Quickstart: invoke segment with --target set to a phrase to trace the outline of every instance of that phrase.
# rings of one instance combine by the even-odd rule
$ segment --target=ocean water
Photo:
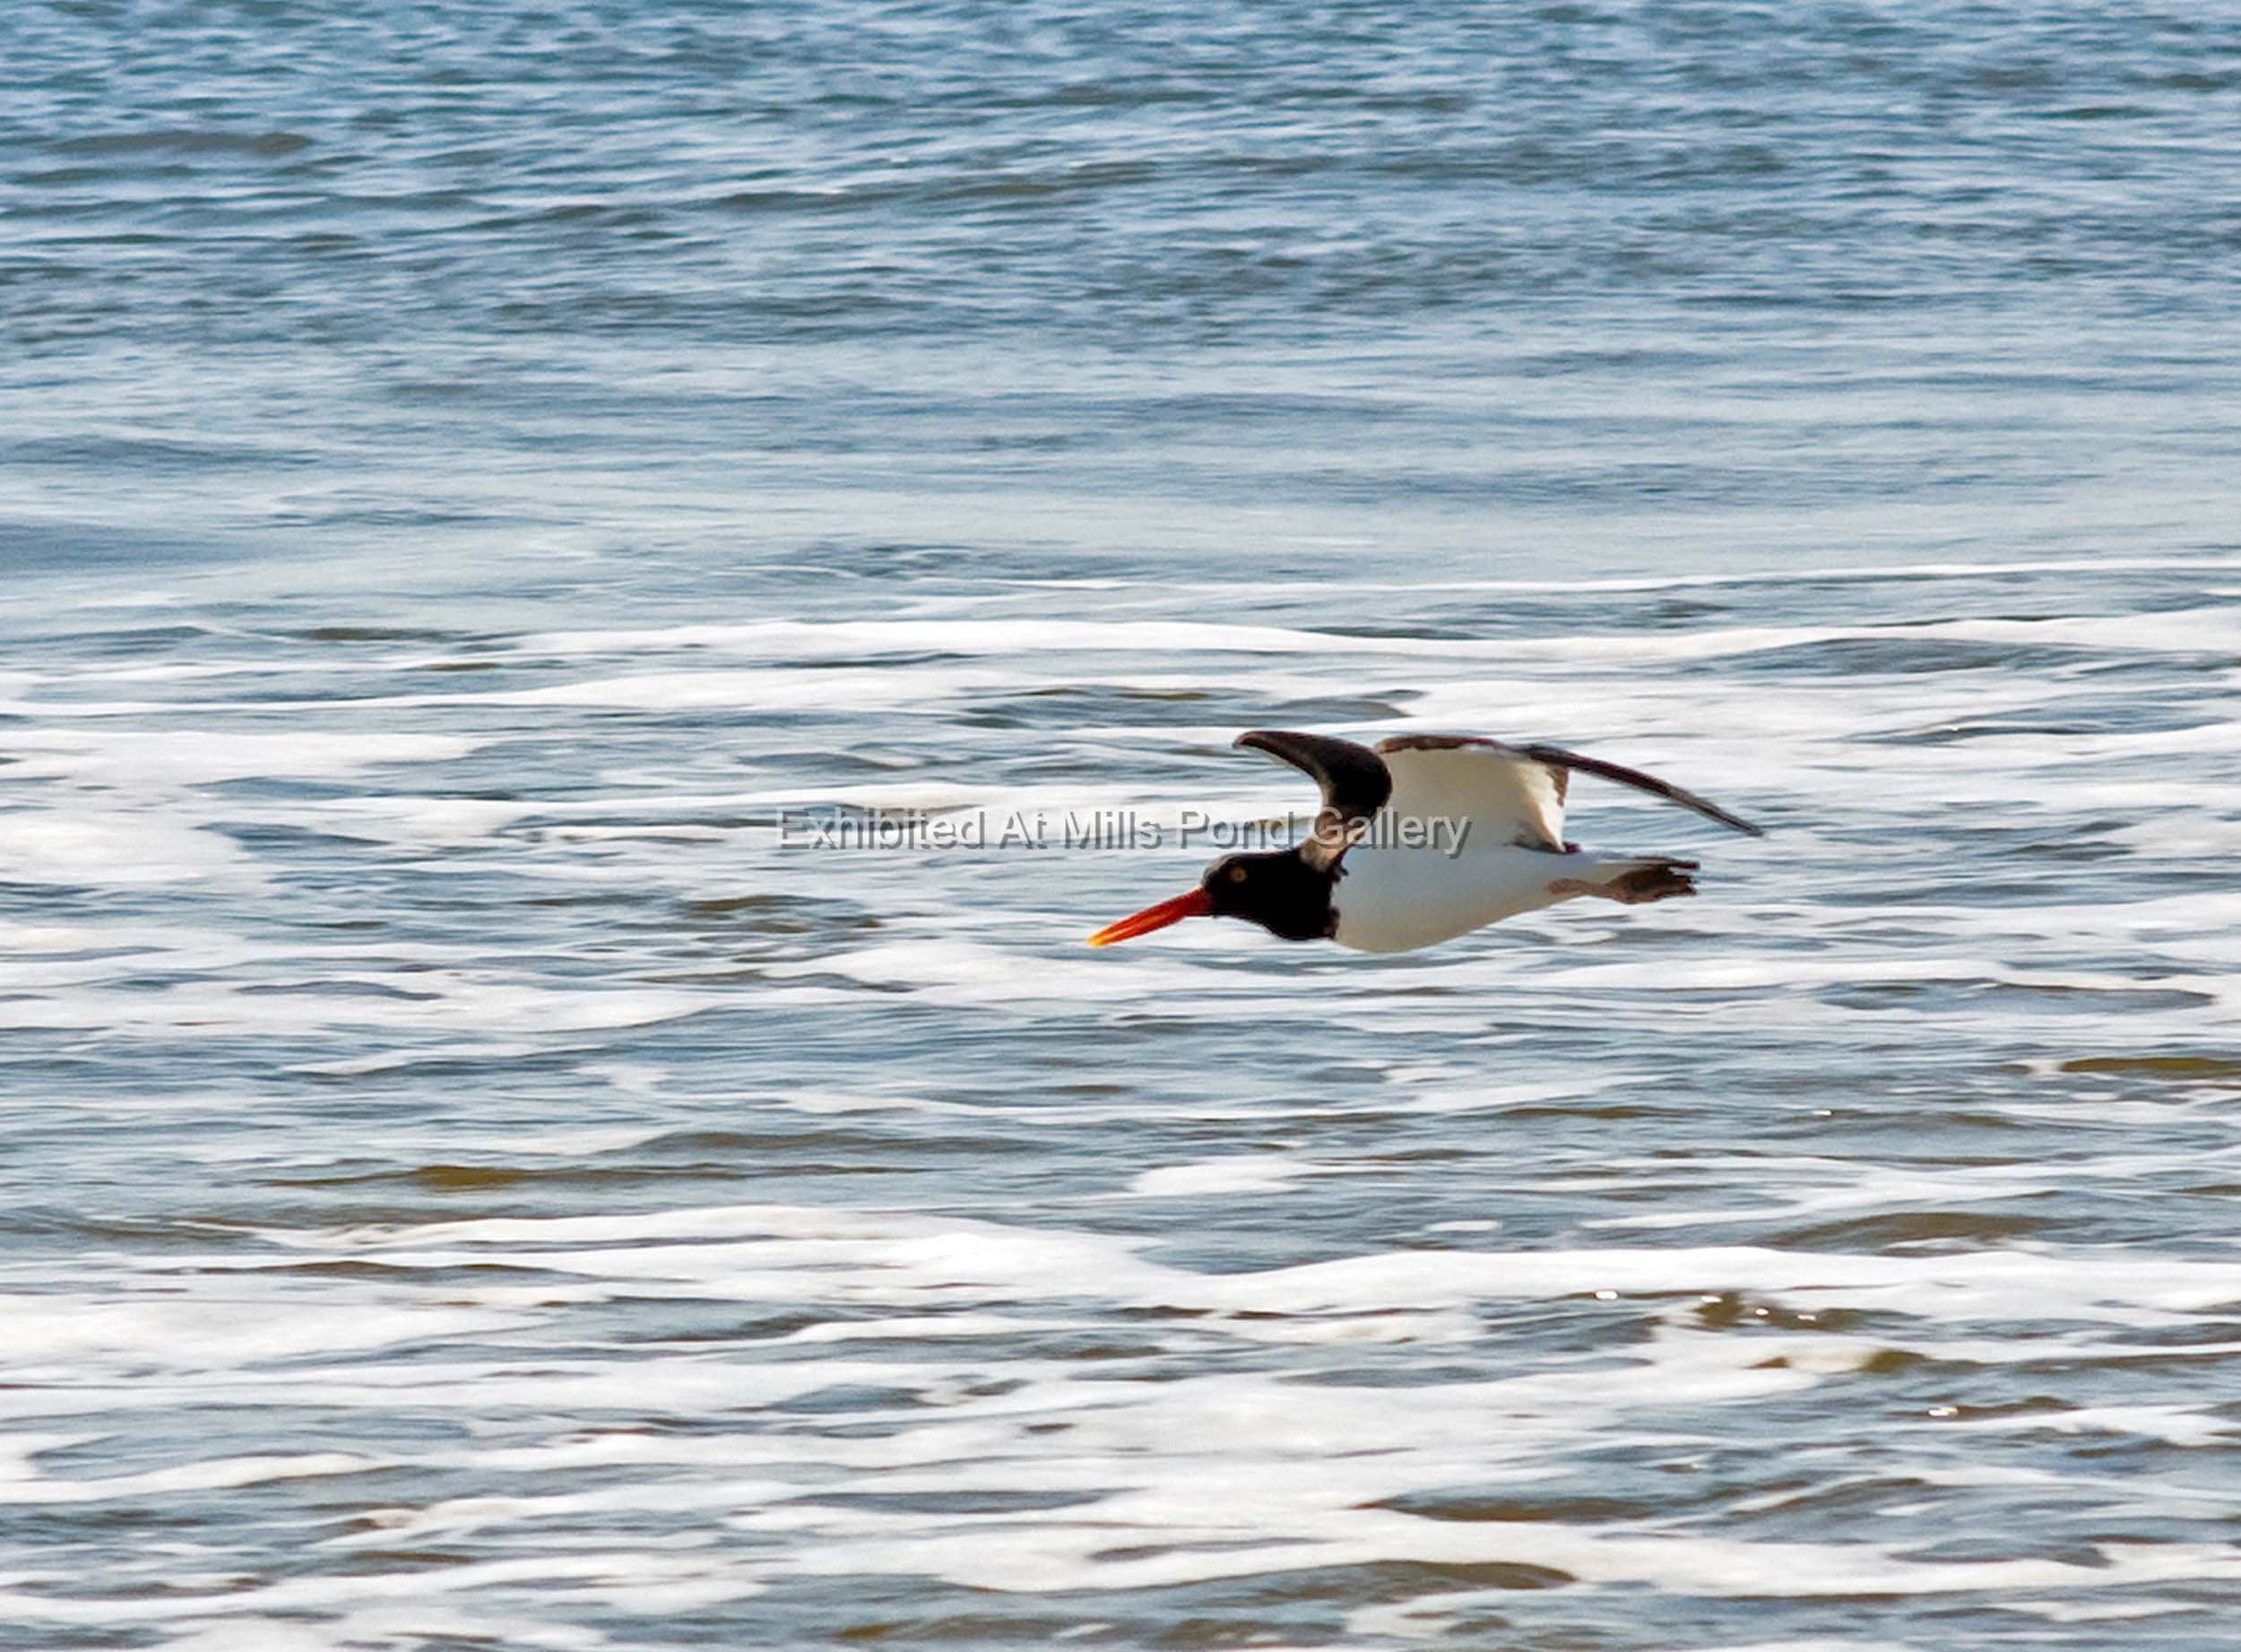
[[[15,7],[0,30],[0,1646],[228,1652],[698,1647],[1469,1647],[1537,1652],[2229,1648],[2241,1593],[2241,17],[2222,4],[87,4]],[[1250,726],[1549,739],[1668,775],[1768,826],[1759,842],[1583,779],[1575,836],[1704,861],[1701,898],[1636,910],[1577,904],[1416,955],[1370,959],[1206,923],[1096,953],[1083,936],[1194,878],[1212,835],[1303,807],[1301,781],[1229,740]]]

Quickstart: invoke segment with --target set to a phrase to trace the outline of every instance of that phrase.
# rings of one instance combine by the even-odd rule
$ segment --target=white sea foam
[[[66,807],[0,812],[0,861],[4,861],[10,882],[117,887],[190,883],[246,869],[245,858],[234,842],[211,831],[151,818],[141,812]]]
[[[478,741],[463,736],[420,734],[336,734],[324,731],[281,732],[188,728],[136,731],[31,728],[10,735],[11,750],[39,754],[22,759],[21,778],[68,781],[77,786],[148,791],[247,778],[335,778],[381,765],[454,760],[475,750]]]
[[[1138,1173],[1129,1183],[1129,1192],[1142,1198],[1201,1197],[1211,1194],[1265,1192],[1282,1189],[1302,1177],[1356,1173],[1365,1168],[1321,1163],[1300,1157],[1263,1155],[1250,1157],[1229,1157],[1161,1167]]]

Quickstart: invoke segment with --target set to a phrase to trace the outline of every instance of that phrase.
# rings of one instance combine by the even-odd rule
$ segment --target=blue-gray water
[[[2241,1593],[2241,19],[2226,5],[939,5],[260,4],[19,6],[0,28],[0,1645],[238,1652],[794,1646],[1487,1647],[1533,1652],[2228,1648]],[[1759,843],[1582,781],[1577,836],[1705,860],[1699,901],[1561,911],[1388,961],[1199,923],[1103,953],[1081,937],[1193,877],[1202,848],[823,851],[781,842],[782,818],[1274,815],[1305,802],[1297,778],[1226,742],[1259,725],[1549,738],[1672,775],[1772,827]]]

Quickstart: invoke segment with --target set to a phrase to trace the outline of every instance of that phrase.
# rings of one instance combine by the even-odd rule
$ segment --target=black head
[[[1218,916],[1245,918],[1285,939],[1307,940],[1328,937],[1335,921],[1330,904],[1336,874],[1311,866],[1295,848],[1275,852],[1225,856],[1205,869],[1198,888],[1116,922],[1090,938],[1090,945],[1101,947],[1150,932],[1190,916]]]
[[[1329,872],[1309,866],[1295,848],[1277,852],[1225,856],[1207,868],[1199,885],[1213,904],[1213,915],[1240,917],[1259,924],[1280,938],[1297,941],[1326,938],[1332,929],[1331,895],[1335,880]]]

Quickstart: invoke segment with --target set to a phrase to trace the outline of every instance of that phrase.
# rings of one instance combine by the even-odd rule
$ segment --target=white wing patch
[[[1394,786],[1384,812],[1397,818],[1468,820],[1467,849],[1513,844],[1555,852],[1562,852],[1566,771],[1538,760],[1520,749],[1492,740],[1446,736],[1398,736],[1380,742],[1376,748],[1391,775]]]

